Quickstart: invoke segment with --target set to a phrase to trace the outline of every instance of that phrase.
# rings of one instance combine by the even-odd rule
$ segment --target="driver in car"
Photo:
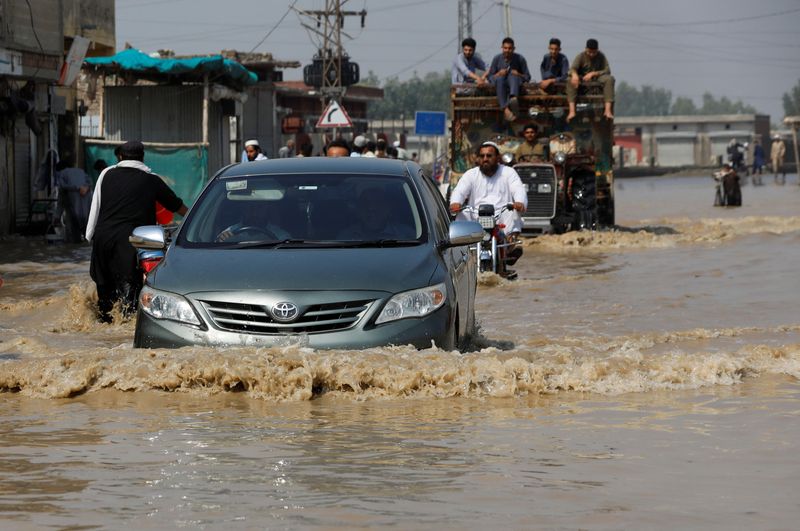
[[[466,171],[459,180],[451,196],[450,210],[463,216],[461,212],[464,203],[476,209],[481,204],[493,204],[497,213],[501,211],[499,223],[504,224],[506,237],[509,243],[516,243],[522,228],[520,213],[527,209],[527,193],[518,173],[511,167],[500,164],[500,150],[496,143],[488,141],[480,145],[478,153],[479,166]],[[506,265],[513,265],[522,253],[522,249],[517,245],[507,248]],[[502,210],[509,203],[513,203],[513,210]]]
[[[285,230],[272,221],[272,211],[277,210],[272,204],[262,201],[246,201],[241,210],[241,220],[227,227],[220,232],[215,239],[216,242],[224,242],[232,238],[237,240],[245,236],[249,240],[255,238],[259,239],[280,240],[288,239],[292,236]]]

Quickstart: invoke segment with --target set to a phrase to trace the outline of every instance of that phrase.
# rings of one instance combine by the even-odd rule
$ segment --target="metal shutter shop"
[[[677,133],[662,133],[656,135],[657,149],[657,165],[663,167],[669,167],[692,166],[696,165],[695,158],[695,147],[697,139],[696,133],[692,132],[681,132]]]

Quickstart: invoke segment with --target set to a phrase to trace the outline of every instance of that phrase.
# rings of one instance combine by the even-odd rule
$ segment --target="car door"
[[[469,323],[469,316],[473,315],[473,310],[476,286],[476,276],[474,260],[470,260],[470,251],[468,245],[458,247],[450,247],[442,251],[443,259],[451,275],[456,293],[456,297],[461,317],[459,335],[463,335]],[[420,169],[419,180],[425,188],[426,204],[431,212],[437,242],[446,240],[449,236],[450,215],[444,199],[434,185]]]

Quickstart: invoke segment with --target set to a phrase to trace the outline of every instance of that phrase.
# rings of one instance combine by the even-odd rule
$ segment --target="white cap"
[[[393,146],[396,147],[400,147],[400,142],[401,141],[397,140],[393,142]]]
[[[363,147],[367,144],[367,140],[363,135],[359,135],[354,138],[353,143],[356,147]]]
[[[259,143],[258,140],[252,139],[245,142],[245,147],[254,146],[259,147]]]

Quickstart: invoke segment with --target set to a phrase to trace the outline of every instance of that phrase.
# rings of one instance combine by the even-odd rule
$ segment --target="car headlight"
[[[197,326],[202,325],[193,309],[187,300],[179,295],[158,290],[145,286],[141,291],[139,299],[140,306],[144,312],[156,319],[163,319],[181,322]]]
[[[394,295],[386,304],[375,322],[379,324],[406,318],[422,317],[431,313],[443,305],[446,299],[446,289],[444,284],[440,283],[429,287],[408,291]]]

